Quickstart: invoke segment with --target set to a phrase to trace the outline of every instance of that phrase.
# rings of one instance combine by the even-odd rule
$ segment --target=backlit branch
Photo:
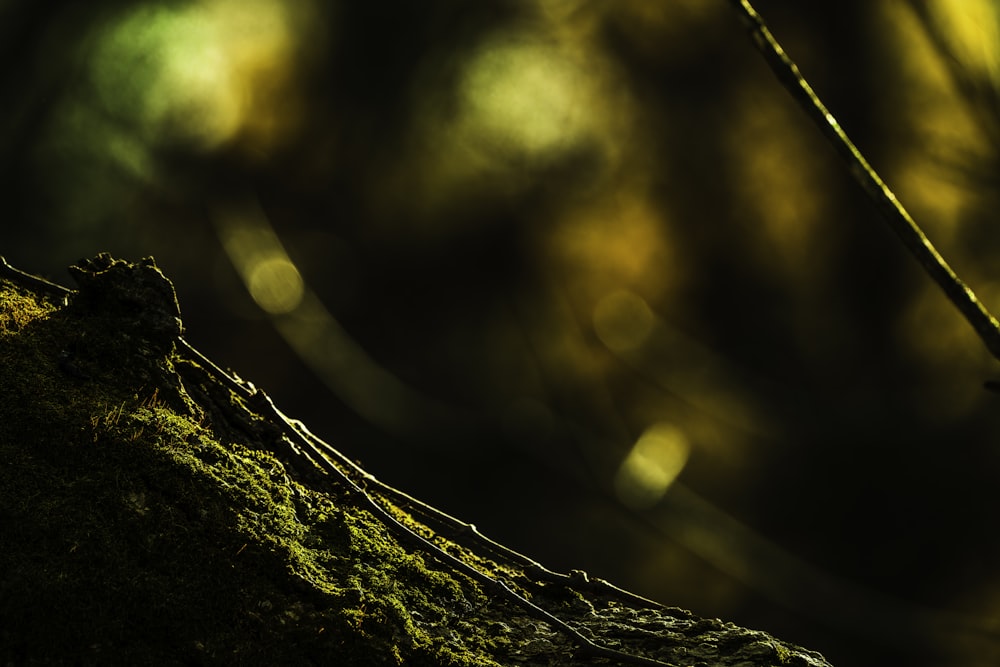
[[[851,173],[878,208],[889,225],[907,248],[956,306],[978,334],[994,357],[1000,360],[1000,324],[978,299],[972,290],[957,276],[893,193],[852,142],[769,30],[763,20],[747,0],[731,0],[750,32],[756,46],[780,81],[824,134],[840,156],[847,164]]]

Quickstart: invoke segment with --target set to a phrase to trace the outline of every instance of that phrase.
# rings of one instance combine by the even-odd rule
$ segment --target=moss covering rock
[[[162,277],[151,260],[130,264],[103,257],[74,271],[82,290],[69,294],[9,270],[0,275],[0,656],[2,664],[132,664],[541,665],[612,664],[603,658],[584,659],[575,638],[525,612],[525,607],[400,539],[391,527],[356,502],[336,479],[317,485],[267,445],[267,430],[241,429],[225,417],[226,401],[239,402],[220,386],[174,343],[182,330],[172,293],[156,287]],[[506,580],[526,582],[517,592],[602,644],[630,650],[651,664],[687,663],[825,665],[821,657],[753,632],[670,608],[630,606],[609,595],[531,581],[531,577],[437,537],[435,543],[486,570],[507,568]],[[90,281],[110,271],[120,271],[128,280]],[[111,286],[139,287],[116,294]]]

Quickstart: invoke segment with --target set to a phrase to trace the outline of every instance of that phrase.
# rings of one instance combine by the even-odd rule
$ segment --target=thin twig
[[[15,282],[28,287],[34,288],[48,294],[64,299],[72,292],[69,289],[36,275],[24,272],[9,264],[3,256],[0,256],[0,275],[6,276]]]
[[[401,541],[470,578],[500,597],[522,608],[527,614],[552,626],[567,636],[578,645],[581,656],[606,659],[618,664],[628,664],[652,667],[673,667],[668,663],[597,644],[560,618],[547,611],[516,591],[501,579],[483,572],[453,555],[404,524],[366,490],[365,485],[372,484],[383,493],[417,508],[423,516],[471,535],[482,545],[524,567],[527,573],[531,571],[573,588],[587,586],[647,607],[661,607],[657,603],[631,594],[600,579],[591,580],[582,573],[563,575],[548,570],[536,562],[485,537],[473,525],[464,523],[379,481],[333,447],[310,432],[303,424],[280,411],[263,391],[221,369],[182,337],[178,337],[177,342],[209,375],[243,397],[258,414],[282,429],[284,443],[297,459],[305,459],[324,474],[344,485],[352,498],[370,512]]]
[[[731,0],[750,32],[756,46],[780,81],[807,114],[818,126],[840,156],[847,164],[851,173],[875,204],[897,236],[972,326],[994,357],[1000,360],[1000,324],[978,299],[973,292],[956,274],[938,252],[910,215],[852,142],[785,52],[748,0]]]
[[[222,369],[179,335],[174,341],[207,375],[244,399],[248,406],[280,432],[282,442],[296,462],[306,461],[330,479],[343,484],[348,495],[373,515],[400,541],[477,582],[492,593],[521,608],[529,615],[552,626],[577,645],[580,656],[609,660],[614,663],[654,667],[674,667],[670,663],[604,646],[589,639],[568,623],[517,592],[503,580],[482,571],[453,555],[399,520],[364,487],[370,484],[392,501],[404,504],[423,520],[470,536],[493,556],[500,556],[522,567],[526,575],[534,574],[572,588],[591,588],[645,607],[662,608],[659,604],[627,592],[599,579],[591,579],[581,572],[564,575],[548,570],[536,562],[487,538],[472,525],[463,522],[379,481],[333,447],[313,434],[300,422],[280,411],[263,391]],[[27,287],[65,298],[74,291],[40,277],[17,269],[0,256],[0,275]]]

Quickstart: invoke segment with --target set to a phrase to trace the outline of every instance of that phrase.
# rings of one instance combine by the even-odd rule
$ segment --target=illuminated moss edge
[[[165,355],[119,327],[113,316],[73,310],[0,277],[0,658],[5,664],[202,663],[385,665],[547,665],[608,664],[603,660],[577,661],[573,641],[464,577],[426,562],[426,556],[401,547],[382,523],[339,496],[335,485],[321,492],[293,481],[282,463],[249,436],[213,423],[211,406],[198,405],[173,372],[178,352]],[[713,659],[710,664],[828,665],[820,656],[752,631],[671,608],[635,609],[559,586],[538,586],[532,593],[546,598],[546,607],[588,629],[588,633],[663,658]]]
[[[499,640],[456,618],[467,609],[484,602],[476,586],[424,567],[422,557],[402,550],[369,514],[336,505],[335,498],[292,482],[274,456],[236,442],[220,442],[210,425],[180,414],[160,398],[178,389],[149,383],[160,374],[139,368],[124,374],[122,368],[141,361],[131,349],[103,349],[100,358],[122,358],[104,377],[91,376],[93,360],[81,371],[66,348],[107,336],[100,319],[69,318],[51,302],[4,282],[0,296],[0,553],[0,659],[5,663],[77,661],[155,663],[246,660],[290,664],[338,660],[338,664],[493,665],[485,656]],[[436,641],[436,625],[450,618],[462,644]]]

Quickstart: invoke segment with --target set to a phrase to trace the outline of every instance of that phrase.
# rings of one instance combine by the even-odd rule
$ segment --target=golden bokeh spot
[[[754,84],[737,88],[734,106],[741,112],[733,115],[726,138],[732,159],[726,165],[734,172],[731,181],[735,185],[738,201],[749,214],[747,218],[754,227],[752,246],[748,249],[760,264],[767,266],[769,271],[778,270],[792,279],[788,284],[803,285],[813,274],[828,245],[828,239],[819,224],[830,203],[822,185],[828,176],[821,171],[823,165],[812,158],[810,145],[802,132],[794,131],[796,109],[777,96],[760,96]]]
[[[421,233],[447,233],[448,222],[472,220],[474,216],[454,216],[454,211],[490,207],[495,201],[513,200],[540,183],[547,170],[557,166],[566,178],[557,179],[564,201],[572,199],[577,188],[589,195],[600,186],[600,181],[620,168],[635,136],[637,107],[618,63],[599,40],[604,40],[577,0],[554,0],[539,7],[539,14],[530,21],[513,24],[446,58],[428,58],[420,69],[412,98],[413,112],[409,146],[392,165],[392,173],[377,185],[386,220],[399,216],[389,209],[402,206],[411,217],[416,210],[422,217]]]
[[[597,335],[608,348],[619,354],[639,347],[648,338],[655,324],[654,314],[644,299],[632,292],[625,290],[617,290],[602,298],[594,308],[593,321]]]
[[[679,284],[683,271],[677,254],[672,251],[669,241],[669,230],[662,216],[641,193],[619,190],[582,209],[569,210],[552,233],[547,251],[550,258],[558,261],[565,271],[569,286],[587,300],[597,301],[607,295],[609,291],[626,285],[641,287],[644,293],[656,292],[657,298]]]
[[[957,177],[954,167],[973,169],[992,162],[995,151],[969,107],[957,92],[941,51],[932,41],[916,16],[903,5],[888,3],[882,9],[882,21],[894,29],[885,33],[891,37],[892,50],[901,56],[894,59],[893,72],[901,72],[907,85],[895,88],[892,96],[887,97],[885,113],[893,116],[895,125],[914,137],[907,146],[897,151],[886,175],[897,194],[942,252],[954,262],[955,252],[951,245],[961,231],[961,222],[975,202],[967,181]],[[938,16],[948,3],[935,3],[933,14]],[[919,110],[920,113],[898,114],[900,108]],[[956,14],[962,14],[958,6],[949,9]],[[949,4],[965,6],[965,2]]]
[[[237,205],[219,205],[213,218],[219,238],[253,299],[265,311],[273,315],[289,313],[299,307],[305,295],[305,286],[301,276],[263,212],[255,201],[248,200]]]
[[[354,340],[305,283],[259,203],[253,196],[247,196],[224,203],[218,202],[212,212],[212,221],[224,249],[255,302],[269,315],[278,332],[298,355],[334,393],[366,419],[390,433],[400,435],[424,429],[433,430],[442,424],[455,424],[456,415],[449,407],[425,396],[409,387],[371,358],[360,344]]]
[[[962,65],[996,85],[1000,83],[1000,15],[995,0],[929,0],[928,7],[933,20],[940,26],[951,49]]]
[[[643,433],[619,467],[614,482],[616,492],[622,503],[632,508],[641,509],[653,506],[660,500],[686,465],[690,452],[690,443],[679,429],[669,423],[657,423]]]
[[[895,163],[893,177],[899,196],[913,212],[927,232],[932,235],[934,244],[948,257],[955,257],[952,245],[960,228],[960,224],[965,215],[975,203],[972,199],[968,189],[943,172],[932,156],[922,155],[913,155],[913,151],[906,151],[901,157],[908,155],[909,159],[902,159]]]
[[[272,314],[281,314],[291,312],[299,306],[304,293],[304,286],[300,273],[292,262],[287,257],[273,256],[256,262],[248,269],[247,288],[255,302],[265,311]]]
[[[472,58],[464,73],[461,92],[467,115],[464,119],[473,140],[501,150],[532,155],[553,151],[571,145],[587,128],[589,116],[587,110],[584,75],[580,68],[555,46],[527,38],[502,40],[485,44]]]
[[[293,121],[295,106],[287,89],[291,75],[293,39],[289,3],[285,4],[272,0],[203,0],[184,4],[140,6],[108,25],[98,39],[92,64],[92,79],[104,106],[119,119],[138,129],[149,143],[184,143],[200,150],[210,150],[242,134],[274,134]],[[273,137],[257,136],[257,140],[267,144]]]

